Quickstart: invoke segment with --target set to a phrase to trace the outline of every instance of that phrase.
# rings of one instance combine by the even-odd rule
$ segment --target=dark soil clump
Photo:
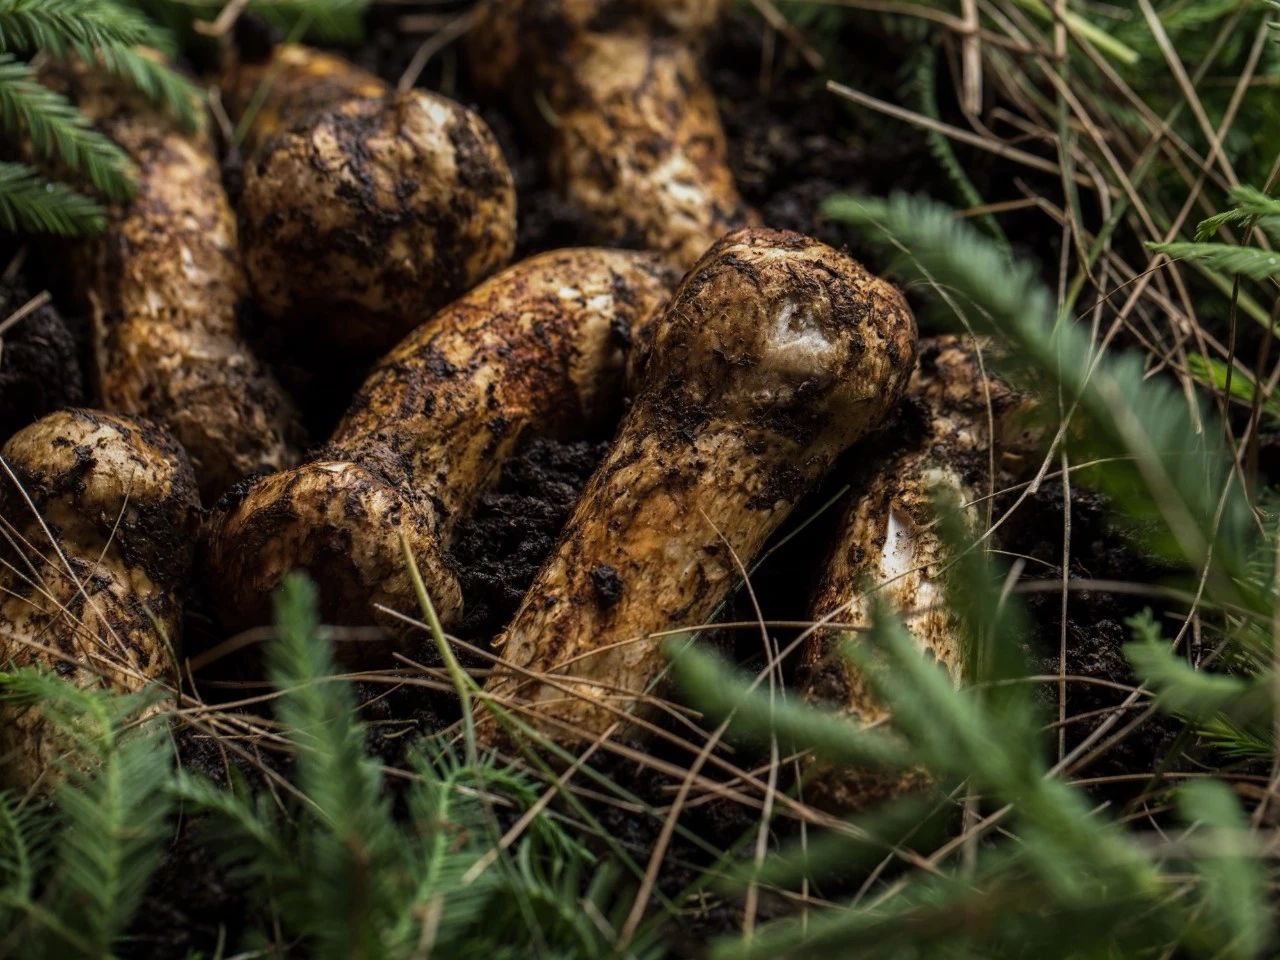
[[[499,487],[483,495],[474,513],[460,524],[452,554],[458,565],[466,612],[460,635],[477,643],[485,643],[507,624],[544,559],[548,556],[583,487],[608,448],[607,442],[534,439],[524,446],[504,470]]]
[[[895,138],[883,137],[883,121],[850,110],[839,98],[825,90],[823,80],[780,40],[777,58],[785,65],[762,75],[761,64],[765,27],[758,17],[730,16],[717,45],[710,52],[710,73],[730,147],[730,160],[741,194],[770,227],[798,230],[839,248],[849,241],[848,230],[822,216],[820,206],[829,195],[844,191],[882,193],[913,183],[921,190],[938,177],[921,136],[903,125]],[[894,65],[881,72],[869,63],[864,68],[870,83],[877,76],[894,76]]]
[[[1137,681],[1121,649],[1133,638],[1126,621],[1154,603],[1148,598],[1105,591],[1073,590],[1067,601],[1066,674],[1082,679],[1067,682],[1065,748],[1068,753],[1111,717],[1128,696],[1125,690],[1089,681],[1102,681],[1136,687]],[[1071,579],[1151,583],[1167,579],[1176,571],[1144,553],[1135,535],[1114,525],[1110,503],[1103,495],[1074,487],[1071,492]],[[1064,491],[1060,482],[1046,482],[1021,508],[1001,546],[1034,560],[1024,578],[1045,582],[1061,581]],[[1077,774],[1085,779],[1154,772],[1166,758],[1182,725],[1157,713]],[[1060,592],[1030,592],[1024,599],[1032,621],[1031,672],[1049,677],[1058,674],[1062,623]],[[1099,798],[1122,802],[1140,793],[1145,782],[1139,778],[1094,789]],[[1057,683],[1047,682],[1038,686],[1046,720],[1056,721],[1058,713]],[[1107,737],[1119,732],[1141,715],[1137,709],[1128,711],[1110,727]],[[1056,748],[1057,731],[1045,739]],[[1136,705],[1142,709],[1148,704],[1144,698]]]
[[[4,333],[0,355],[0,443],[30,423],[53,411],[85,403],[85,391],[76,342],[63,318],[52,304],[46,304],[27,315]],[[20,281],[7,285],[0,282],[0,323],[30,300],[29,291]]]
[[[223,868],[210,858],[209,846],[200,840],[201,820],[186,821],[165,852],[161,867],[153,875],[128,936],[120,945],[119,955],[125,958],[172,958],[188,956],[213,956],[239,941],[247,909],[247,887],[231,880]]]

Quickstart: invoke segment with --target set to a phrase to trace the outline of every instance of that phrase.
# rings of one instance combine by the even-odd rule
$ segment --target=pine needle
[[[40,50],[59,56],[75,46],[90,48],[144,45],[172,50],[172,43],[166,44],[162,34],[151,21],[129,6],[104,0],[0,0],[0,51],[29,54]]]
[[[67,185],[50,181],[42,177],[33,169],[23,164],[0,161],[0,229],[15,232],[47,233],[65,236],[75,236],[98,232],[105,226],[105,214],[100,205],[90,198],[75,191]]]
[[[31,67],[7,54],[0,54],[0,122],[6,129],[25,133],[38,156],[59,160],[72,174],[82,176],[111,199],[124,199],[132,195],[133,187],[127,175],[128,158],[117,145],[93,128],[87,119],[64,97],[38,83]]]

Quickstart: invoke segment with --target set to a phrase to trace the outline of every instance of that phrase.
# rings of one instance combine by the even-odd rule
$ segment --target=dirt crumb
[[[601,602],[605,606],[612,606],[620,599],[623,588],[623,583],[616,569],[610,565],[604,564],[598,564],[593,567],[590,573],[593,586],[597,593]]]

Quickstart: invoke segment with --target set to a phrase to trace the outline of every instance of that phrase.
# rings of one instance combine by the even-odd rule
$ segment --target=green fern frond
[[[21,804],[9,793],[0,793],[0,891],[4,891],[7,902],[21,902],[34,897],[39,869],[43,860],[43,849],[47,842],[47,826],[42,818],[37,804]]]
[[[382,956],[385,952],[384,933],[393,925],[395,897],[392,888],[402,879],[403,864],[378,763],[365,752],[364,734],[349,685],[331,680],[336,671],[328,644],[319,635],[314,588],[304,576],[291,576],[285,580],[276,596],[275,608],[278,639],[268,646],[265,657],[268,677],[281,693],[274,711],[294,743],[298,783],[318,824],[304,833],[298,854],[310,879],[292,917],[298,931],[311,938],[316,957]]]
[[[94,50],[79,48],[80,57],[89,61],[96,61],[111,73],[124,79],[153,103],[172,112],[187,129],[195,129],[200,123],[200,106],[204,101],[204,93],[197,85],[165,64],[151,59],[133,48],[113,47],[101,47]]]
[[[0,51],[27,53],[42,51],[57,55],[76,45],[89,48],[119,46],[147,45],[168,51],[172,49],[152,22],[127,5],[101,0],[0,0]]]
[[[1138,677],[1155,692],[1158,705],[1168,712],[1192,720],[1202,721],[1228,710],[1236,724],[1247,724],[1254,729],[1264,729],[1271,715],[1270,674],[1249,679],[1194,669],[1169,651],[1167,644],[1136,642],[1125,645],[1124,652]]]
[[[1273,759],[1275,752],[1275,743],[1270,731],[1265,734],[1235,726],[1222,717],[1215,717],[1202,724],[1198,730],[1199,735],[1212,747],[1232,757],[1252,760]]]
[[[1280,275],[1280,253],[1258,248],[1216,243],[1172,242],[1168,243],[1149,243],[1147,248],[1166,255],[1173,259],[1198,261],[1209,269],[1228,274],[1238,274],[1254,280],[1266,280]]]
[[[1192,724],[1205,740],[1231,754],[1269,756],[1274,752],[1272,720],[1274,712],[1272,670],[1246,661],[1241,675],[1194,669],[1171,651],[1151,613],[1147,610],[1127,621],[1135,638],[1122,649],[1140,681],[1154,693],[1156,704],[1166,713],[1183,719]],[[1247,640],[1235,636],[1235,650],[1247,649]]]
[[[1195,236],[1197,242],[1208,241],[1222,226],[1241,224],[1257,219],[1269,226],[1274,237],[1277,229],[1276,220],[1280,220],[1280,201],[1255,188],[1239,184],[1230,191],[1229,198],[1232,207],[1224,212],[1208,218],[1198,224]]]
[[[37,82],[31,67],[7,54],[0,54],[0,124],[10,131],[24,131],[38,156],[57,159],[69,170],[86,178],[93,186],[113,199],[124,199],[132,194],[132,185],[125,172],[130,161],[117,145],[92,127],[82,113],[64,97]]]
[[[1227,365],[1223,361],[1197,353],[1189,353],[1187,357],[1187,371],[1195,381],[1215,391],[1222,392],[1228,389]],[[1238,367],[1231,372],[1230,391],[1232,398],[1247,405],[1253,404],[1257,387],[1252,374]],[[1260,399],[1263,415],[1273,420],[1280,421],[1280,396],[1261,394]]]
[[[170,807],[165,789],[172,768],[172,751],[162,743],[167,729],[155,721],[138,720],[162,692],[148,690],[126,695],[100,688],[81,688],[44,670],[23,669],[0,675],[0,691],[11,709],[34,709],[78,750],[62,764],[51,817],[38,802],[25,811],[0,798],[0,916],[7,912],[22,925],[0,928],[17,933],[17,940],[0,940],[0,951],[22,957],[67,956],[108,957],[129,924],[160,857]]]
[[[1251,828],[1230,788],[1219,781],[1205,780],[1188,784],[1178,791],[1178,808],[1183,820],[1196,828],[1189,838],[1197,854],[1190,861],[1202,880],[1199,884],[1206,925],[1212,930],[1198,945],[1204,954],[1236,960],[1250,960],[1263,955],[1272,930],[1271,908],[1265,895],[1268,877],[1251,841]]]
[[[62,823],[55,847],[56,863],[52,886],[56,914],[100,956],[108,956],[116,939],[124,932],[144,894],[148,880],[160,861],[161,844],[166,834],[170,803],[165,787],[171,771],[172,752],[160,743],[159,727],[148,725],[144,731],[129,737],[88,776],[73,777],[59,787],[56,800]]]
[[[411,756],[411,767],[418,778],[408,796],[408,809],[416,842],[412,860],[415,866],[413,887],[399,921],[394,940],[401,943],[412,942],[419,928],[421,911],[436,902],[439,912],[438,942],[445,944],[455,942],[484,917],[491,904],[500,870],[490,870],[472,882],[464,882],[468,872],[475,864],[484,849],[499,839],[472,799],[464,799],[460,789],[476,778],[476,773],[445,752],[428,753],[420,749]],[[488,770],[478,776],[489,782]]]
[[[1005,346],[1003,366],[1036,393],[1060,387],[1068,401],[1076,404],[1076,427],[1071,441],[1085,458],[1107,458],[1114,461],[1095,475],[1132,519],[1152,526],[1150,548],[1198,568],[1212,554],[1211,593],[1226,602],[1240,602],[1269,612],[1269,603],[1244,579],[1256,550],[1243,491],[1229,480],[1230,460],[1224,452],[1220,431],[1210,425],[1198,430],[1186,403],[1170,382],[1146,379],[1141,359],[1131,355],[1097,355],[1086,331],[1068,317],[1058,320],[1051,296],[1027,263],[1010,261],[1002,250],[944,207],[926,199],[897,195],[887,201],[835,196],[825,206],[826,213],[861,229],[866,237],[896,253],[900,268],[942,290],[975,328],[991,331]],[[1280,255],[1272,255],[1280,273]]]

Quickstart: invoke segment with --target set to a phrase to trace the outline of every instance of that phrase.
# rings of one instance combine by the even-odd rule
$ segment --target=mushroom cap
[[[240,206],[245,264],[257,301],[267,314],[341,350],[356,349],[370,356],[381,353],[438,309],[508,262],[515,243],[515,194],[512,175],[490,130],[477,115],[442,96],[416,91],[374,99],[351,99],[335,109],[313,115],[267,141],[248,168]]]
[[[12,532],[0,549],[0,665],[43,666],[81,687],[105,686],[133,692],[154,681],[177,684],[175,649],[180,641],[181,611],[192,560],[192,545],[201,515],[193,472],[184,452],[165,430],[145,420],[80,409],[55,412],[14,435],[3,449],[6,471],[0,479],[0,510]],[[0,711],[0,779],[23,789],[58,779],[56,767],[71,746],[38,706],[3,705]]]
[[[706,414],[739,421],[746,427],[769,427],[805,444],[820,434],[832,446],[842,449],[866,432],[866,424],[879,420],[901,395],[913,363],[916,333],[914,319],[900,292],[848,256],[820,242],[793,232],[749,227],[732,233],[713,245],[686,276],[657,327],[644,374],[644,391]]]
[[[120,549],[127,549],[132,539],[129,535],[135,520],[150,528],[146,546],[157,580],[166,581],[173,573],[165,571],[153,533],[168,528],[177,540],[168,545],[175,551],[189,550],[188,536],[194,527],[199,500],[188,456],[168,431],[148,420],[75,407],[55,412],[17,432],[3,447],[3,456],[24,492],[44,520],[66,537],[70,526],[91,526],[104,535],[114,532]],[[14,511],[6,519],[15,524],[27,521],[17,511],[31,508],[18,506],[12,491],[12,481],[7,479],[4,500],[13,503]]]
[[[225,107],[232,118],[239,120],[252,108],[254,112],[241,146],[248,156],[274,135],[318,111],[332,108],[352,98],[378,98],[390,90],[380,78],[340,56],[293,43],[280,43],[273,46],[269,57],[260,61],[235,61],[224,71],[219,83]]]

